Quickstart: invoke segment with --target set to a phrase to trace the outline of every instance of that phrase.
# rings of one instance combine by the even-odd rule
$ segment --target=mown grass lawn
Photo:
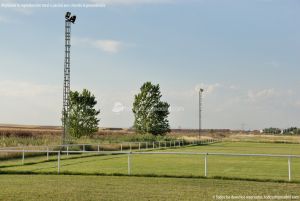
[[[208,145],[198,146],[191,146],[185,147],[178,149],[172,149],[170,150],[176,151],[180,150],[181,151],[193,151],[206,152],[227,153],[238,153],[259,154],[289,154],[300,155],[300,144],[295,144],[273,143],[268,143],[248,142],[223,142],[219,143],[216,143]]]
[[[214,200],[214,196],[265,196],[269,195],[274,196],[278,196],[289,195],[298,196],[298,201],[300,194],[300,184],[265,182],[243,181],[208,179],[176,178],[158,178],[144,177],[92,176],[70,175],[0,175],[0,200],[11,201],[23,200],[30,201],[41,200],[46,201],[54,200],[58,201],[62,200],[66,201],[101,200],[128,200],[132,201],[137,200],[141,201],[146,200],[161,200],[165,201],[172,200],[199,200],[203,201]],[[234,199],[238,201],[243,199]]]
[[[214,176],[248,179],[277,180],[288,180],[288,165],[287,158],[261,157],[255,157],[219,156],[209,155],[207,160],[208,164],[208,177],[216,177]],[[204,176],[204,156],[200,155],[131,155],[131,173],[135,175],[181,176],[188,177],[199,176]],[[60,165],[61,165],[60,172],[65,174],[69,173],[78,174],[128,174],[128,159],[127,155],[109,155],[107,156],[95,155],[87,157],[81,157],[69,158],[73,156],[63,156]],[[239,153],[285,154],[300,154],[300,147],[296,144],[253,143],[241,142],[226,142],[203,146],[197,146],[173,149],[169,149],[166,151],[191,152],[208,152]],[[57,173],[57,165],[56,156],[52,156],[53,161],[44,161],[46,157],[37,157],[25,158],[26,165],[21,165],[21,160],[0,161],[0,171],[44,173]],[[300,158],[292,160],[292,180],[296,181],[300,181]]]

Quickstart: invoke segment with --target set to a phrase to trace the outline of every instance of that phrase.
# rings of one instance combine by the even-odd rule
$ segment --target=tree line
[[[132,111],[134,115],[134,120],[133,127],[137,133],[144,134],[163,135],[170,131],[169,120],[168,122],[169,109],[170,105],[166,102],[161,101],[162,93],[161,95],[159,83],[155,85],[150,82],[145,82],[141,87],[139,93],[134,96],[134,99]],[[97,103],[96,97],[87,89],[83,89],[83,92],[73,91],[70,92],[69,101],[69,114],[68,118],[63,116],[62,122],[67,118],[67,124],[69,133],[72,137],[79,138],[83,136],[90,136],[97,132],[99,127],[98,127],[100,120],[98,117],[101,111],[95,108]]]
[[[300,128],[294,127],[292,127],[284,129],[269,127],[271,128],[267,128],[263,129],[263,133],[270,134],[277,134],[292,135],[300,135]]]

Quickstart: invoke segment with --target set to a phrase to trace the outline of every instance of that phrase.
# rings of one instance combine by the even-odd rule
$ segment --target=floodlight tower
[[[200,88],[199,91],[199,125],[198,136],[198,140],[200,140],[201,131],[202,127],[201,122],[202,124],[201,119],[202,105],[202,94],[204,90],[205,89]]]
[[[65,13],[65,48],[64,69],[64,77],[63,98],[63,106],[62,115],[63,125],[62,140],[62,144],[66,143],[69,137],[68,134],[69,134],[68,129],[69,107],[69,103],[70,85],[70,58],[71,38],[71,23],[73,23],[74,24],[76,20],[76,16],[74,14],[72,17],[70,12]]]

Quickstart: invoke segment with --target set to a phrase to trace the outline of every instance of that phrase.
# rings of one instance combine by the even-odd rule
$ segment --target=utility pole
[[[64,70],[64,78],[63,99],[63,104],[62,117],[63,125],[62,140],[62,144],[65,144],[69,137],[68,123],[69,119],[69,106],[70,82],[70,58],[71,38],[71,23],[75,24],[76,19],[76,15],[72,16],[71,15],[70,11],[65,14],[65,49]]]
[[[202,115],[201,117],[202,105],[202,94],[204,90],[205,89],[200,88],[199,91],[199,125],[198,136],[198,140],[200,140],[201,131],[202,127],[201,122],[202,124],[201,119]]]

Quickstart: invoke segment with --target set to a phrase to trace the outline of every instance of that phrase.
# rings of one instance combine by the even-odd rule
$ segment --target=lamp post
[[[199,91],[199,125],[198,136],[198,140],[200,140],[201,131],[202,127],[201,122],[201,118],[202,104],[202,94],[204,90],[205,89],[200,88]]]
[[[69,108],[69,104],[70,84],[70,58],[71,38],[71,26],[72,22],[74,24],[76,20],[76,16],[74,14],[72,17],[70,12],[65,13],[65,48],[64,69],[64,78],[63,99],[63,106],[62,115],[63,125],[62,140],[62,144],[65,144],[67,140],[69,132],[68,128]]]

